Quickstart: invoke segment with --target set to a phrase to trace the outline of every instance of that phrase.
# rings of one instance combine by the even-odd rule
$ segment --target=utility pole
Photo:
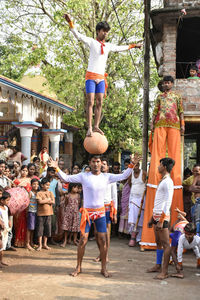
[[[150,71],[150,18],[151,0],[144,0],[144,51],[145,49],[144,58],[144,82],[143,103],[143,133],[142,156],[143,154],[142,168],[143,170],[147,170],[147,166],[148,146],[148,133],[149,113],[149,91]]]

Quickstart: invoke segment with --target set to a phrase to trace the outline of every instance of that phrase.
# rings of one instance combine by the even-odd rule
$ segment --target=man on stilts
[[[177,216],[175,212],[176,207],[183,211],[182,181],[181,172],[181,137],[184,133],[184,118],[182,100],[181,96],[172,91],[174,80],[172,76],[164,76],[163,81],[163,86],[164,92],[158,95],[157,100],[156,98],[153,114],[151,128],[153,136],[153,143],[151,149],[151,158],[149,174],[147,186],[146,203],[145,207],[143,228],[142,237],[140,244],[142,249],[155,249],[156,245],[153,230],[148,228],[147,225],[152,214],[156,190],[161,178],[158,170],[159,162],[162,157],[166,157],[166,153],[175,161],[175,165],[171,173],[171,177],[174,184],[174,193],[171,210],[172,210],[171,218],[171,222],[174,223]]]

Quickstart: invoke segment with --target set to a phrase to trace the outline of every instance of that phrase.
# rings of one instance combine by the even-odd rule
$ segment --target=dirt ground
[[[99,273],[100,269],[100,264],[92,261],[98,254],[97,247],[95,241],[88,242],[83,263],[83,273],[75,278],[68,275],[76,265],[76,246],[69,245],[64,249],[58,246],[54,246],[51,251],[42,250],[42,252],[30,252],[25,249],[20,249],[16,252],[5,251],[5,261],[9,263],[9,266],[0,271],[0,300],[46,299],[50,300],[81,299],[137,299],[144,300],[148,299],[161,300],[170,299],[179,300],[192,299],[190,300],[200,299],[200,270],[196,270],[196,260],[192,252],[184,253],[184,261],[185,279],[179,279],[169,278],[163,281],[153,280],[154,274],[145,273],[145,270],[155,262],[155,251],[150,251],[140,252],[139,247],[133,248],[128,247],[128,241],[114,238],[111,242],[109,270],[113,278],[106,279]],[[175,267],[169,266],[169,272],[173,272]]]

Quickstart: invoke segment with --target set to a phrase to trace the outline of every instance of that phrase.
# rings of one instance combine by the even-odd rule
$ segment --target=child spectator
[[[42,246],[42,236],[44,239],[43,244],[43,248],[47,250],[48,250],[52,249],[47,245],[47,241],[48,237],[51,237],[51,217],[53,214],[53,204],[55,204],[55,199],[53,194],[50,190],[49,192],[50,183],[48,179],[47,178],[43,178],[41,182],[41,186],[42,190],[38,192],[36,197],[38,206],[37,213],[37,219],[38,223],[37,234],[38,238],[39,246],[37,250],[41,252]]]
[[[194,224],[193,223],[189,223],[185,226],[184,231],[185,233],[180,236],[178,244],[177,259],[178,257],[178,265],[176,266],[177,272],[176,274],[172,274],[173,277],[183,278],[184,276],[182,272],[181,272],[183,269],[182,262],[182,258],[183,250],[186,249],[193,249],[197,259],[197,268],[200,268],[200,237],[196,235],[196,228]]]
[[[73,233],[73,242],[76,246],[77,244],[77,235],[80,230],[79,227],[79,207],[80,199],[79,188],[79,184],[75,183],[70,183],[69,186],[68,191],[68,195],[65,196],[65,201],[63,211],[62,229],[64,230],[64,240],[62,244],[61,243],[61,247],[65,247],[67,242],[68,231]]]
[[[39,185],[39,180],[35,178],[31,180],[31,188],[32,188],[29,194],[30,199],[30,203],[28,208],[27,223],[27,237],[26,246],[28,250],[34,250],[33,245],[33,237],[34,231],[36,227],[37,209],[37,201],[36,196],[38,191]]]
[[[190,71],[190,77],[187,78],[189,79],[199,79],[198,74],[198,67],[196,65],[192,65],[190,68],[189,73]]]
[[[7,205],[9,200],[10,200],[10,195],[8,192],[4,191],[0,199],[0,228],[1,232],[0,236],[0,245],[1,243],[0,250],[0,268],[3,266],[7,266],[7,264],[3,262],[3,251],[7,249],[6,248],[8,237],[8,233],[10,229],[9,227],[8,216],[8,209]]]
[[[177,220],[173,226],[172,226],[170,235],[171,241],[171,252],[172,258],[176,266],[177,266],[178,263],[177,258],[177,249],[180,236],[184,233],[184,229],[187,224],[189,223],[185,217],[186,217],[186,213],[181,211],[177,208],[174,210],[178,213]]]

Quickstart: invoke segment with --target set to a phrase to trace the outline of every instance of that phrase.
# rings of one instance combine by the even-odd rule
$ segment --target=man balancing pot
[[[124,51],[128,50],[132,48],[141,48],[142,44],[133,44],[121,46],[118,46],[110,43],[106,43],[105,40],[107,37],[110,28],[109,24],[105,21],[98,23],[96,27],[96,40],[92,38],[84,36],[84,35],[79,33],[74,27],[74,25],[69,15],[65,13],[64,17],[69,24],[71,31],[77,39],[83,42],[90,50],[88,66],[85,78],[86,82],[87,105],[86,109],[87,115],[88,130],[86,136],[92,136],[93,131],[98,132],[103,135],[103,131],[99,127],[101,116],[103,98],[105,91],[107,87],[106,76],[105,72],[106,64],[109,52],[117,52]],[[92,131],[92,118],[95,95],[96,93],[96,101],[94,123],[94,128]]]
[[[71,183],[81,183],[83,188],[83,197],[84,201],[83,206],[80,210],[82,214],[80,227],[81,235],[78,247],[77,260],[77,265],[75,271],[70,274],[75,277],[82,272],[81,266],[86,244],[87,244],[91,223],[94,222],[96,228],[98,241],[100,249],[101,267],[101,274],[105,277],[111,277],[107,270],[106,265],[107,246],[106,245],[106,231],[107,233],[106,222],[104,200],[105,194],[108,184],[115,182],[124,180],[128,178],[131,174],[132,170],[139,161],[140,160],[139,156],[136,154],[131,156],[131,162],[129,166],[125,172],[120,174],[103,173],[101,172],[102,162],[100,155],[91,155],[90,162],[91,172],[82,172],[78,174],[74,175],[67,175],[59,169],[57,161],[53,161],[51,157],[50,161],[50,165],[55,168],[58,175],[63,181]]]

